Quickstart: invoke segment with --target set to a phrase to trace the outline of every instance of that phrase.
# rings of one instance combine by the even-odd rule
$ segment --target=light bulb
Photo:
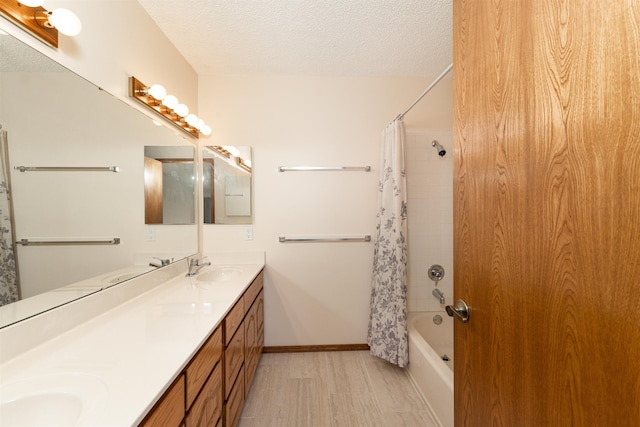
[[[25,6],[30,7],[37,7],[42,6],[42,5],[44,2],[44,0],[23,0],[19,1],[19,3]]]
[[[211,135],[212,131],[211,127],[207,125],[206,126],[205,125],[201,131],[201,133],[206,136],[207,136]]]
[[[162,102],[163,105],[172,110],[179,104],[179,100],[173,95],[167,95]]]
[[[189,125],[193,127],[196,125],[199,119],[198,118],[195,114],[190,114],[186,116],[185,120],[187,123]]]
[[[167,92],[166,90],[162,85],[158,84],[154,84],[149,88],[147,89],[147,93],[155,99],[159,101],[161,101],[167,96]]]
[[[196,129],[201,130],[205,125],[205,123],[203,119],[198,119],[197,123],[195,125]]]
[[[48,19],[50,24],[52,25],[61,33],[68,36],[77,36],[81,31],[81,27],[82,27],[80,19],[74,13],[67,9],[59,8],[50,13]]]
[[[233,155],[233,156],[238,157],[240,156],[240,153],[238,149],[234,146],[222,146],[223,148]]]
[[[183,117],[187,116],[189,113],[189,108],[184,104],[178,104],[174,109],[175,112],[178,116]]]

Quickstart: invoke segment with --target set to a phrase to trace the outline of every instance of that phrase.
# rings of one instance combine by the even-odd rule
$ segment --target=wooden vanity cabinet
[[[213,427],[221,420],[223,399],[222,392],[222,328],[218,327],[210,336],[169,389],[146,417],[140,425],[144,427]]]
[[[236,304],[230,313],[232,314],[241,307],[243,315],[241,323],[236,327],[238,316],[232,316],[234,324],[225,324],[225,341],[227,345],[224,352],[225,366],[229,368],[225,373],[225,408],[224,413],[225,427],[234,427],[240,416],[245,398],[248,393],[263,348],[264,338],[264,309],[263,286],[263,273],[261,272],[247,289],[240,300]]]
[[[238,421],[264,345],[264,311],[263,272],[260,272],[231,310],[227,314],[218,328],[213,332],[187,366],[139,426],[147,427],[234,427]]]

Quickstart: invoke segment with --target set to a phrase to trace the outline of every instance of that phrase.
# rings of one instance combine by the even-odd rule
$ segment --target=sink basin
[[[196,276],[196,280],[203,282],[222,282],[232,280],[242,276],[243,270],[239,268],[227,266],[212,266],[206,270]]]
[[[67,373],[40,376],[5,384],[0,387],[0,426],[70,426],[77,425],[103,408],[107,402],[108,392],[106,385],[97,377],[83,374]]]
[[[82,414],[83,405],[81,399],[75,396],[63,393],[43,393],[45,394],[31,395],[27,396],[5,403],[0,406],[0,425],[15,426],[71,426],[77,424]]]

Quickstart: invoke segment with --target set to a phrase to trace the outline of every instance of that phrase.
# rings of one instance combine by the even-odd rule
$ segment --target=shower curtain
[[[12,215],[10,195],[8,149],[7,132],[0,129],[0,306],[17,301],[19,296],[13,240],[11,213]]]
[[[378,193],[377,228],[377,236],[375,241],[368,339],[371,354],[401,367],[408,366],[407,301],[407,211],[404,160],[404,147],[405,133],[403,121],[398,119],[387,126],[383,133],[382,155]]]

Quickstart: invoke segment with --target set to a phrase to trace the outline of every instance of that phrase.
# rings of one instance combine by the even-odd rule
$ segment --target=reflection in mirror
[[[0,207],[2,218],[13,210],[13,216],[0,225],[14,233],[0,248],[11,250],[0,257],[16,257],[16,276],[20,301],[0,296],[0,327],[4,326],[132,278],[154,268],[158,258],[178,260],[197,252],[197,226],[163,226],[157,233],[144,223],[143,155],[145,145],[187,147],[193,153],[193,143],[164,126],[155,126],[147,116],[55,63],[44,55],[8,35],[0,35],[0,131],[6,131],[6,181],[11,183],[11,207]],[[20,172],[19,167],[119,167],[119,173],[86,171]],[[11,274],[6,268],[10,264],[3,261],[0,271],[0,295],[5,295]],[[15,245],[22,240],[64,242],[56,245]],[[119,238],[119,244],[69,244],[69,242],[110,240]],[[192,206],[196,202],[191,192]]]
[[[203,190],[204,224],[251,224],[253,220],[252,213],[252,185],[251,181],[252,171],[252,165],[251,146],[205,146],[203,150]]]
[[[194,147],[182,146],[144,146],[144,180],[145,202],[145,224],[195,224],[195,194],[196,172],[194,160],[195,151]]]

